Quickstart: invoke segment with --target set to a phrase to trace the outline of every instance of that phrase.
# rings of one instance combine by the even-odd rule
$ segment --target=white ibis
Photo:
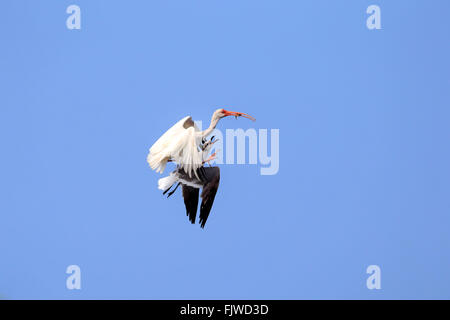
[[[203,164],[202,152],[198,149],[203,139],[210,135],[217,125],[220,119],[229,116],[244,117],[254,121],[256,120],[249,115],[244,113],[229,111],[222,109],[218,109],[213,114],[209,128],[201,132],[189,115],[178,122],[160,137],[152,146],[148,155],[147,160],[151,168],[157,172],[163,173],[166,166],[167,162],[172,161],[176,162],[190,177],[192,173],[196,174],[198,168]]]
[[[200,209],[200,218],[199,223],[203,229],[211,210],[219,186],[220,178],[220,169],[217,167],[203,167],[204,164],[214,159],[215,153],[207,159],[206,158],[212,146],[215,142],[212,137],[210,141],[204,140],[215,128],[219,120],[227,116],[244,117],[254,121],[256,120],[249,115],[244,113],[228,111],[223,109],[219,109],[214,112],[209,128],[203,131],[200,131],[190,116],[184,118],[177,123],[164,134],[157,141],[151,148],[147,160],[152,169],[162,173],[168,162],[172,161],[177,163],[177,168],[167,177],[163,178],[158,181],[158,188],[164,191],[164,195],[177,183],[176,187],[168,194],[168,198],[176,191],[180,184],[182,185],[182,192],[186,209],[186,213],[191,223],[195,223],[199,198],[199,190],[202,189],[201,197],[202,201]]]

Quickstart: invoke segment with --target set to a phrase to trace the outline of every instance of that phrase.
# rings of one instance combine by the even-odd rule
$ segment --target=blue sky
[[[272,1],[196,1],[22,1],[2,2],[0,68],[1,199],[0,204],[0,298],[11,299],[450,299],[450,150],[449,146],[450,84],[449,2],[444,0],[426,1]],[[222,181],[206,230],[188,224],[180,192],[167,201],[155,187],[160,176],[149,169],[146,160],[148,149],[163,132],[185,115],[207,122],[217,107],[246,112],[257,118],[257,122],[227,119],[220,122],[219,128],[280,129],[280,169],[278,175],[262,176],[257,165],[221,165]],[[381,7],[382,31],[366,29],[366,8],[373,3]],[[82,290],[66,290],[66,267],[79,264],[82,274]],[[66,29],[66,8],[73,3],[81,7],[81,30]],[[381,266],[381,290],[366,289],[366,268],[372,264]]]

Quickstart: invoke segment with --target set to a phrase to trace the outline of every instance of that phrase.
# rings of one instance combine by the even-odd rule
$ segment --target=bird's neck
[[[216,127],[218,123],[219,119],[217,118],[213,118],[211,121],[209,128],[208,128],[200,133],[202,137],[206,137],[212,133]]]

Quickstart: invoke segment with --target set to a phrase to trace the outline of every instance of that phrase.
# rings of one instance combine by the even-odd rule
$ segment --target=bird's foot
[[[207,160],[203,161],[203,164],[208,163],[210,165],[211,165],[210,162],[216,159],[217,159],[216,156],[216,152],[214,152]]]

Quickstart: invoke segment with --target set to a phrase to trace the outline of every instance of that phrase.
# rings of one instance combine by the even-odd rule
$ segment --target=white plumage
[[[169,176],[162,178],[158,180],[158,189],[165,191],[170,188],[173,184],[177,182],[177,176],[172,172]]]
[[[202,138],[198,133],[200,132],[199,128],[193,122],[191,117],[187,116],[179,121],[160,137],[150,149],[147,160],[151,168],[162,174],[168,161],[173,161],[180,165],[187,173],[195,172],[202,164],[202,154],[198,149],[200,143]],[[186,123],[192,123],[192,125],[186,128]]]

